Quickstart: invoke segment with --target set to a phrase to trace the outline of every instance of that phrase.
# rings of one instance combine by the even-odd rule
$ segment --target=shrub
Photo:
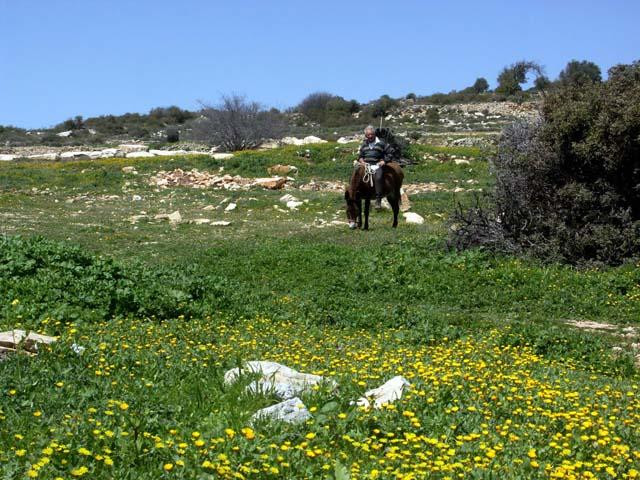
[[[559,79],[560,82],[566,84],[576,84],[597,83],[601,82],[601,72],[599,67],[594,62],[586,61],[571,60],[566,66],[564,70],[560,72]]]
[[[459,212],[453,217],[457,227],[452,235],[453,243],[460,248],[483,244],[498,249],[528,251],[541,257],[575,263],[594,261],[599,263],[616,264],[640,254],[640,106],[640,61],[629,65],[619,65],[609,70],[609,79],[603,83],[564,83],[547,95],[538,121],[517,123],[504,130],[494,162],[496,188],[492,198],[493,208],[479,207]]]
[[[179,140],[179,131],[177,128],[173,127],[169,127],[168,129],[167,127],[166,134],[167,142],[172,143],[178,142]]]
[[[358,111],[360,107],[359,103],[354,100],[348,101],[341,97],[325,92],[316,92],[307,96],[294,110],[305,115],[310,120],[330,126],[333,126],[351,123],[352,119],[352,114]]]
[[[281,137],[285,127],[285,122],[281,113],[276,110],[265,111],[257,102],[248,102],[243,96],[233,95],[229,96],[222,96],[221,103],[215,107],[205,105],[200,113],[201,117],[193,122],[191,135],[197,140],[221,146],[228,151],[233,151],[257,148],[265,139]]]

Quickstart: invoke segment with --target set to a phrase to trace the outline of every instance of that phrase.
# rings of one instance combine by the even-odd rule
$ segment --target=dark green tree
[[[534,62],[528,61],[519,61],[503,69],[497,78],[498,86],[495,91],[498,93],[508,96],[516,94],[518,92],[522,91],[521,84],[525,83],[527,78],[526,79],[528,73],[533,72],[538,77],[543,74],[543,70],[541,66]]]
[[[600,68],[595,63],[585,60],[581,61],[573,60],[566,65],[565,69],[560,72],[559,77],[559,81],[564,84],[575,84],[598,83],[602,81]]]

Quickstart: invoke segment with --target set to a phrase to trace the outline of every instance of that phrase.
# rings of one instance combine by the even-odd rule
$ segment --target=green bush
[[[546,96],[542,109],[541,121],[516,123],[504,131],[494,163],[496,189],[492,199],[494,206],[492,212],[480,207],[455,214],[456,229],[452,239],[460,249],[475,245],[484,245],[505,250],[524,250],[548,259],[555,259],[572,263],[593,262],[619,265],[627,258],[640,256],[640,61],[630,65],[619,65],[609,70],[609,79],[603,83],[568,83],[560,85]]]

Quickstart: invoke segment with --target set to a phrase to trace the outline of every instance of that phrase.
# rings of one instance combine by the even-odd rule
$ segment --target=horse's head
[[[357,225],[356,220],[357,222],[357,210],[355,198],[355,192],[351,192],[351,188],[347,188],[345,192],[346,209],[347,217],[349,224],[349,229],[355,229]]]

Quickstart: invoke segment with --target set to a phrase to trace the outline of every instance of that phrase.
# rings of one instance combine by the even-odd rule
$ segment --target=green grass
[[[570,467],[584,475],[631,477],[640,460],[638,377],[631,354],[636,337],[622,337],[624,327],[637,327],[640,316],[640,276],[638,266],[585,270],[475,251],[457,253],[446,248],[447,219],[456,201],[471,202],[471,188],[492,188],[486,152],[468,149],[414,147],[415,165],[405,168],[406,183],[435,182],[446,190],[411,196],[412,210],[426,217],[425,225],[391,227],[391,213],[371,213],[371,231],[349,231],[345,224],[344,202],[340,193],[286,190],[307,203],[291,212],[278,200],[284,191],[228,191],[189,188],[157,189],[148,180],[160,170],[195,169],[252,177],[266,176],[266,167],[279,163],[298,166],[295,186],[315,180],[344,180],[350,171],[356,145],[310,145],[310,159],[298,154],[302,147],[242,153],[225,162],[194,156],[157,159],[119,159],[58,163],[23,162],[0,164],[0,321],[0,329],[27,328],[61,337],[34,357],[16,355],[0,362],[0,470],[8,480],[36,474],[41,478],[231,478],[234,472],[249,478],[403,478],[416,476],[484,478],[542,478]],[[279,361],[300,370],[330,376],[340,383],[339,393],[324,388],[301,397],[308,407],[315,407],[313,421],[302,425],[248,424],[252,413],[277,399],[244,394],[244,385],[224,386],[221,378],[226,369],[255,358]],[[364,412],[348,402],[398,373],[415,384],[410,394],[390,409]],[[615,324],[613,332],[593,333],[567,326],[567,320],[588,320]],[[185,222],[173,226],[153,216],[179,210]],[[223,229],[188,222],[200,217],[233,222]],[[470,165],[455,165],[450,155],[471,157]],[[224,214],[224,198],[239,204],[235,211]],[[87,348],[79,357],[70,349],[73,342]],[[121,172],[128,165],[136,166],[137,176]],[[145,211],[148,217],[133,223],[128,219]],[[612,346],[622,346],[622,354],[613,354]]]

